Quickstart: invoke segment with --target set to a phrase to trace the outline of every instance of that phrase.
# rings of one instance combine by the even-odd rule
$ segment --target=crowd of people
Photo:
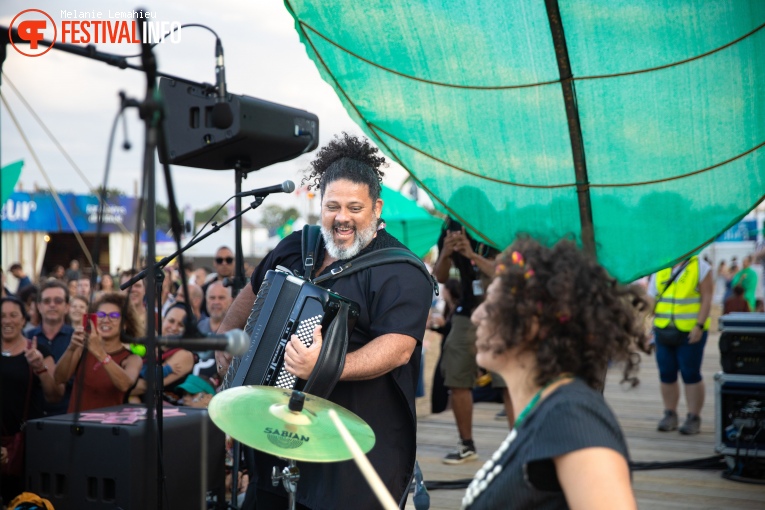
[[[220,324],[232,301],[231,287],[223,285],[224,279],[233,274],[233,263],[229,260],[230,248],[224,246],[218,250],[213,269],[185,267],[191,299],[187,302],[182,291],[179,269],[173,265],[165,268],[161,298],[162,308],[147,305],[144,282],[140,280],[123,292],[116,287],[136,275],[138,270],[123,270],[117,278],[105,272],[98,276],[96,286],[91,289],[91,273],[74,260],[66,271],[59,265],[37,284],[25,274],[20,264],[13,264],[10,270],[20,283],[14,294],[2,283],[2,356],[0,360],[0,401],[2,416],[2,501],[8,503],[24,489],[23,468],[23,425],[31,419],[134,403],[144,403],[147,384],[145,346],[132,340],[146,337],[146,319],[150,309],[157,315],[158,331],[165,335],[180,335],[189,324],[204,333],[213,333]],[[212,351],[196,353],[185,349],[161,350],[158,357],[162,378],[162,397],[167,405],[196,405],[220,387]],[[207,289],[207,315],[202,309],[202,287]],[[186,321],[186,314],[194,315],[194,321]]]
[[[160,382],[167,405],[206,406],[225,378],[232,357],[223,352],[159,349],[157,375],[146,374],[145,349],[136,339],[143,336],[151,313],[161,335],[181,335],[191,327],[204,334],[244,327],[267,271],[280,267],[308,279],[326,275],[324,286],[360,304],[360,316],[351,332],[342,372],[328,399],[354,412],[371,426],[378,440],[367,456],[388,490],[403,509],[414,470],[416,447],[415,393],[421,374],[421,356],[426,327],[444,334],[434,394],[444,395],[438,410],[451,406],[459,439],[456,451],[445,453],[444,464],[460,464],[480,458],[472,433],[473,393],[477,378],[490,379],[504,405],[497,418],[507,421],[508,437],[477,473],[463,499],[463,508],[636,508],[628,466],[629,452],[618,422],[601,395],[607,368],[615,362],[624,366],[624,381],[635,383],[639,348],[648,351],[651,344],[645,316],[653,311],[653,332],[664,410],[658,430],[698,434],[704,391],[700,368],[709,328],[714,283],[710,264],[695,256],[651,276],[646,291],[637,285],[621,286],[594,260],[566,239],[550,247],[523,236],[501,252],[477,240],[457,221],[449,218],[437,243],[438,255],[431,272],[441,286],[445,306],[434,313],[433,281],[411,264],[399,262],[369,267],[345,277],[341,270],[348,261],[387,248],[405,248],[385,230],[383,201],[380,196],[385,160],[367,140],[343,134],[319,151],[304,182],[321,194],[320,243],[309,264],[303,253],[301,231],[289,235],[251,272],[249,284],[234,298],[230,284],[234,276],[234,252],[224,245],[217,250],[212,269],[166,266],[158,304],[147,303],[145,283],[140,279],[123,292],[117,288],[137,274],[138,269],[99,275],[93,288],[91,274],[75,260],[66,270],[60,265],[36,285],[18,263],[9,268],[19,283],[15,293],[2,286],[2,356],[0,360],[3,450],[2,498],[8,502],[25,487],[16,440],[28,419],[144,401],[151,380]],[[381,507],[354,464],[348,463],[302,464],[296,508],[324,509]],[[271,483],[271,470],[280,460],[248,449],[242,458],[248,471],[237,478],[251,481],[242,497],[242,509],[287,507],[287,493]],[[717,268],[731,290],[724,306],[755,311],[757,277],[747,256],[740,271]],[[293,335],[283,356],[286,371],[307,380],[316,365],[325,332],[318,326],[313,332],[313,344],[308,347]],[[684,424],[678,424],[679,373],[683,380],[688,411]],[[181,270],[188,281],[186,291],[179,284]]]

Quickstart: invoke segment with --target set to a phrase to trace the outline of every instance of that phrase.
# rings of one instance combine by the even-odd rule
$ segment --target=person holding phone
[[[96,303],[96,322],[91,315],[84,315],[91,323],[90,333],[80,324],[75,328],[70,345],[56,366],[55,379],[58,383],[68,381],[74,374],[73,396],[70,400],[68,412],[83,411],[122,404],[128,391],[135,385],[142,365],[142,360],[123,346],[121,335],[123,331],[132,338],[140,335],[140,324],[132,306],[125,306],[126,296],[119,293],[105,293]]]
[[[453,465],[478,459],[478,455],[472,436],[472,424],[473,402],[472,392],[478,372],[475,356],[475,326],[470,323],[470,315],[482,301],[486,283],[494,273],[494,260],[497,250],[470,237],[460,223],[450,218],[438,241],[439,257],[432,272],[440,283],[447,283],[453,265],[460,274],[460,297],[451,319],[451,328],[442,345],[441,365],[445,386],[450,389],[452,407],[459,436],[458,448],[444,457],[443,463]],[[499,377],[494,377],[492,383],[496,387],[502,387],[506,413],[508,417],[512,416],[512,407],[506,387]]]

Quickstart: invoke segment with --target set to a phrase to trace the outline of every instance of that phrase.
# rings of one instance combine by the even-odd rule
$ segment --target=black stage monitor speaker
[[[715,384],[716,425],[715,430],[715,450],[719,453],[732,456],[765,458],[765,375],[751,375],[729,374],[719,372],[714,376]]]
[[[167,161],[160,155],[161,162],[214,170],[232,169],[238,166],[243,171],[257,170],[276,163],[292,159],[317,147],[319,139],[319,121],[317,116],[305,111],[251,97],[227,94],[225,103],[217,104],[214,92],[202,85],[165,78],[160,78],[159,86],[165,109],[165,131],[167,143]],[[232,115],[216,115],[227,102]]]
[[[722,369],[725,373],[732,374],[765,375],[765,313],[730,313],[719,318],[721,333],[719,345]]]
[[[156,452],[148,458],[144,440],[145,420],[139,418],[145,407],[126,405],[88,411],[82,414],[77,430],[73,430],[73,414],[34,419],[27,424],[26,447],[26,473],[28,490],[50,500],[56,510],[146,509],[157,507],[156,480],[150,480],[147,486],[146,466],[156,462]],[[205,499],[202,487],[202,473],[206,473],[207,489],[218,492],[221,501],[224,487],[225,435],[210,421],[207,410],[181,407],[178,414],[169,410],[163,421],[164,436],[164,468],[167,496],[162,507],[168,510],[200,509]],[[202,450],[203,436],[207,436],[207,450]]]

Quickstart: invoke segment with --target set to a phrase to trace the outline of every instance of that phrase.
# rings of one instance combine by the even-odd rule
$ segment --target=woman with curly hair
[[[639,359],[634,349],[647,336],[641,315],[647,308],[642,291],[636,287],[622,287],[601,267],[569,241],[561,241],[549,249],[530,239],[518,239],[498,258],[495,277],[488,289],[486,300],[473,313],[472,320],[477,327],[477,363],[484,368],[500,374],[507,383],[516,415],[513,429],[492,458],[478,471],[463,500],[463,508],[478,509],[564,509],[637,508],[631,487],[627,446],[618,423],[599,391],[609,361],[625,362],[624,381],[633,381]]]
[[[66,382],[76,373],[68,412],[81,411],[118,405],[122,404],[128,391],[135,385],[143,360],[122,345],[122,332],[133,338],[141,335],[140,324],[133,307],[127,305],[125,295],[113,292],[103,294],[95,304],[97,321],[88,333],[81,324],[77,324],[69,346],[57,364],[55,372],[56,382]],[[88,349],[83,358],[82,354],[84,349]]]

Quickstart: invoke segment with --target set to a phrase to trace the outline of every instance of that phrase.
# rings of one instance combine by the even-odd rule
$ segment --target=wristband
[[[107,354],[105,358],[101,362],[102,365],[105,365],[111,362],[112,360],[111,356]]]
[[[703,332],[704,328],[704,324],[702,323],[697,323],[696,326],[698,326]]]
[[[40,375],[48,371],[48,370],[47,366],[43,365],[43,368],[37,371],[34,371],[35,376],[36,375]]]

